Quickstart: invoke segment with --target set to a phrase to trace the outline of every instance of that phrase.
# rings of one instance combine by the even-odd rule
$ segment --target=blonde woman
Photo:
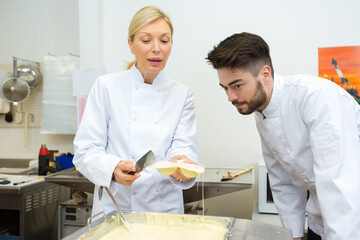
[[[74,163],[78,170],[91,181],[95,184],[93,211],[93,215],[101,211],[108,213],[116,209],[105,191],[99,200],[99,186],[108,186],[123,210],[178,213],[184,213],[182,190],[194,186],[195,178],[191,179],[184,177],[179,170],[170,176],[164,176],[158,173],[155,169],[147,168],[139,174],[131,175],[124,173],[135,170],[134,164],[147,150],[152,150],[155,156],[155,161],[169,159],[183,159],[188,162],[193,161],[198,162],[198,152],[196,140],[196,126],[194,112],[194,97],[192,91],[186,86],[170,79],[163,71],[171,52],[172,45],[173,27],[169,18],[166,14],[156,7],[145,7],[137,12],[130,23],[128,37],[128,42],[131,52],[135,57],[135,61],[128,66],[128,70],[103,76],[96,81],[89,95],[83,117],[74,141],[75,154]]]

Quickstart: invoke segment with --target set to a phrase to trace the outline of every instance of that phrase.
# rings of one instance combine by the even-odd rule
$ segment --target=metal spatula
[[[231,175],[229,171],[228,174],[228,176],[224,177],[223,176],[221,180],[222,182],[224,181],[228,181],[233,179],[241,175],[242,174],[243,174],[252,170],[253,168],[254,167],[250,167],[237,173],[232,175],[232,173]]]
[[[131,229],[130,225],[127,220],[124,214],[120,208],[118,204],[113,196],[111,192],[108,188],[109,187],[104,187],[102,188],[106,188],[105,189],[112,200],[114,204],[119,215],[123,221],[124,225],[127,230],[127,231],[131,231]]]
[[[152,151],[150,150],[145,154],[137,161],[135,165],[136,170],[134,173],[133,171],[125,172],[128,174],[133,175],[140,172],[144,169],[150,165],[154,162],[154,155]]]

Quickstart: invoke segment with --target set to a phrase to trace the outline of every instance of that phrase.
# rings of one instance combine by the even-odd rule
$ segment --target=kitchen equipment
[[[1,92],[3,96],[6,100],[10,102],[10,110],[5,116],[5,120],[8,122],[12,122],[14,117],[13,117],[16,112],[16,110],[14,110],[14,106],[17,106],[18,103],[23,101],[29,96],[30,90],[28,83],[23,79],[19,77],[17,77],[17,58],[13,56],[13,77],[6,79],[3,83],[1,87]]]
[[[87,224],[87,220],[91,217],[92,207],[92,198],[85,202],[76,204],[70,203],[71,200],[60,203],[58,212],[59,216],[59,220],[58,231],[59,238],[57,239],[62,239],[67,236],[86,226]]]
[[[131,230],[130,227],[130,226],[124,214],[120,208],[118,204],[113,196],[111,192],[108,188],[109,187],[104,187],[108,194],[112,200],[116,208],[117,212],[121,218],[124,224],[125,228],[129,231]]]
[[[14,107],[13,103],[10,103],[9,106],[9,110],[5,115],[5,121],[7,122],[11,122],[13,121]]]
[[[136,162],[135,166],[136,170],[135,172],[131,171],[125,172],[128,174],[133,175],[140,172],[147,167],[151,165],[154,161],[154,155],[152,151],[150,150],[145,154]]]
[[[13,77],[9,78],[4,81],[1,89],[3,95],[5,99],[17,105],[17,103],[24,101],[28,96],[30,92],[30,89],[28,83],[22,78],[17,76],[17,58],[13,57]]]
[[[277,208],[276,208],[271,190],[270,185],[267,168],[263,159],[259,159],[258,162],[258,212],[261,213],[265,213],[278,214]]]
[[[67,200],[70,198],[70,188],[45,182],[43,177],[23,175],[0,174],[0,177],[6,176],[11,183],[6,185],[0,185],[0,227],[1,231],[0,235],[0,239],[14,239],[23,240],[46,239],[57,239],[57,224],[58,216],[57,214],[58,204]],[[32,181],[17,185],[13,185],[13,183],[31,180]]]
[[[207,220],[218,222],[228,222],[227,227],[227,231],[225,239],[238,240],[258,240],[262,239],[271,240],[293,240],[292,235],[290,230],[277,226],[256,221],[245,219],[210,216],[189,215],[195,220],[203,218]],[[97,240],[101,238],[104,234],[104,228],[101,229],[102,225],[110,224],[116,220],[116,218],[112,216],[116,215],[116,211],[114,211],[101,218],[97,219],[96,221],[91,223],[92,229],[88,223],[88,225],[75,232],[63,239],[64,240],[72,240],[79,239],[83,236],[91,237]],[[147,213],[145,212],[125,212],[126,217],[132,222],[145,222]],[[188,215],[177,215],[186,220]],[[169,215],[171,214],[155,213],[157,215]],[[105,222],[104,219],[108,219]],[[193,239],[192,237],[187,239]],[[171,237],[167,239],[172,239]]]
[[[230,217],[201,216],[197,215],[172,214],[166,213],[139,212],[125,212],[126,217],[134,224],[133,228],[139,228],[139,224],[151,231],[135,231],[130,234],[134,234],[131,239],[147,239],[147,233],[150,239],[158,239],[157,237],[164,239],[198,239],[196,240],[209,239],[231,239],[232,232],[234,228],[235,219]],[[89,225],[66,237],[64,240],[73,239],[84,239],[88,240],[93,239],[102,239],[102,237],[109,239],[110,235],[105,235],[112,232],[115,233],[123,227],[118,225],[116,211],[114,211],[92,223],[93,229]],[[120,236],[115,239],[129,239],[130,238]],[[202,236],[205,234],[211,235],[211,238],[206,238],[209,236]],[[191,233],[194,233],[198,236],[191,235]]]
[[[0,158],[0,174],[22,175],[25,175],[37,168],[37,159],[27,158],[23,159],[13,158]]]
[[[35,88],[41,81],[42,80],[42,76],[40,71],[39,68],[39,63],[37,63],[38,67],[34,67],[36,66],[30,64],[26,64],[20,65],[17,69],[17,76],[25,80],[31,89]]]
[[[47,175],[48,170],[49,171],[53,173],[57,172],[59,171],[55,168],[49,166],[50,161],[52,161],[59,167],[60,171],[62,170],[62,166],[55,160],[53,158],[49,153],[47,148],[45,144],[42,144],[40,150],[39,149],[38,166],[38,175]]]
[[[254,167],[250,167],[246,169],[234,174],[231,174],[229,171],[228,174],[226,177],[222,177],[221,181],[223,182],[224,181],[228,181],[233,179],[239,176],[252,170],[253,168]]]
[[[26,183],[30,182],[33,180],[28,180],[26,181],[22,181],[13,183],[14,187],[16,185],[18,185]]]
[[[4,180],[0,180],[0,184],[3,185],[9,184],[12,182],[6,179],[2,179]]]
[[[67,169],[72,168],[74,167],[73,160],[74,155],[73,154],[68,152],[69,153],[54,153],[55,160],[61,165],[62,169],[63,170]],[[60,170],[57,164],[56,166],[57,170]]]
[[[28,112],[25,112],[24,115],[24,148],[28,147],[27,146],[27,140],[28,124]]]

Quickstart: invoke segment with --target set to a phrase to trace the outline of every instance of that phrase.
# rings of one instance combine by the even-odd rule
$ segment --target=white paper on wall
[[[73,78],[73,95],[77,97],[77,126],[79,125],[85,108],[86,104],[87,97],[96,79],[100,76],[105,74],[105,68],[90,68],[86,69],[77,69],[73,70],[72,76]]]
[[[73,95],[79,97],[87,97],[93,84],[98,77],[105,74],[105,68],[90,68],[88,69],[75,69],[72,74],[73,76]]]
[[[73,70],[78,69],[80,64],[80,58],[73,56],[44,56],[44,78],[43,97],[42,106],[41,129],[41,133],[54,134],[75,134],[77,129],[77,100],[75,96],[73,96],[73,91],[72,74]]]

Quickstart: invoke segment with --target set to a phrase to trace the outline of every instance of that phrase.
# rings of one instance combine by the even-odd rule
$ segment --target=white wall
[[[238,0],[228,0],[224,1],[216,0],[175,0],[171,1],[161,0],[139,0],[135,1],[119,0],[108,0],[104,1],[96,0],[80,0],[80,13],[92,12],[96,6],[98,10],[96,13],[97,21],[86,26],[85,29],[94,29],[102,34],[95,51],[100,57],[84,59],[82,63],[84,67],[97,65],[106,66],[108,72],[120,71],[125,67],[124,60],[133,60],[127,44],[127,28],[135,12],[142,7],[149,5],[156,5],[169,14],[174,26],[174,42],[171,56],[165,70],[173,78],[188,85],[194,90],[196,101],[196,113],[198,124],[198,139],[200,151],[200,160],[210,167],[244,167],[255,164],[257,159],[261,157],[260,141],[256,129],[253,116],[241,116],[227,100],[225,93],[219,87],[216,71],[211,68],[204,59],[215,44],[233,33],[247,31],[261,35],[270,44],[275,72],[279,74],[295,74],[300,73],[317,75],[317,49],[321,47],[355,45],[360,43],[359,19],[358,14],[360,7],[360,2],[356,0],[350,0],[341,2],[333,0],[303,1],[278,0],[269,2],[265,0],[252,1]],[[80,49],[82,55],[94,50],[94,46],[88,47],[81,44]]]
[[[233,34],[246,31],[261,35],[270,46],[275,72],[279,74],[305,74],[318,75],[318,55],[317,51],[319,47],[360,45],[359,17],[360,1],[354,0],[338,1],[334,0],[300,1],[278,0],[274,1],[260,0],[253,1],[237,0],[136,0],[132,1],[124,0],[79,0],[80,22],[80,32],[85,31],[88,35],[80,34],[81,43],[91,36],[96,40],[96,44],[80,44],[81,55],[87,54],[88,58],[82,58],[82,67],[105,66],[109,72],[121,71],[125,65],[124,60],[133,60],[127,44],[127,28],[136,11],[147,5],[155,5],[167,12],[172,20],[175,30],[172,54],[165,70],[171,77],[190,86],[194,90],[198,128],[198,140],[200,152],[200,160],[208,167],[234,167],[243,168],[256,164],[258,158],[262,158],[260,142],[253,117],[240,115],[228,101],[224,92],[219,87],[216,71],[206,63],[205,58],[210,50],[223,39]],[[209,199],[205,202],[210,215],[222,215],[245,218],[250,218],[256,187],[252,189]],[[91,14],[95,17],[90,19],[82,18]],[[94,52],[92,57],[88,52]]]
[[[49,52],[56,55],[66,55],[70,52],[75,54],[79,54],[79,24],[78,1],[74,0],[1,0],[0,3],[0,64],[12,64],[12,55],[19,58],[42,62],[44,57]],[[42,143],[46,143],[49,149],[57,149],[61,152],[73,152],[73,147],[72,142],[74,135],[58,135],[40,134],[40,128],[30,128],[28,131],[28,147],[24,149],[23,142],[24,144],[23,136],[24,132],[23,128],[0,128],[0,158],[36,158]],[[0,121],[4,121],[4,116],[0,114]]]

